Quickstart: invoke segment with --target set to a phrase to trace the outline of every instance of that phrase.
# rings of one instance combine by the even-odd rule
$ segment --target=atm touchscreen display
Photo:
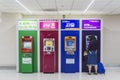
[[[30,49],[32,49],[32,42],[23,42],[23,48]]]
[[[45,46],[47,46],[52,47],[53,45],[53,41],[51,40],[46,40],[45,42]]]
[[[67,45],[66,43],[67,47],[75,48],[74,47],[74,41],[72,40],[68,40],[66,41]]]

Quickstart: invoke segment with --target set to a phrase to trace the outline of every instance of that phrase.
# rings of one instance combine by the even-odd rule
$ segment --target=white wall
[[[80,15],[73,16],[69,15],[65,17],[68,18],[76,19],[85,18],[102,18],[103,20],[103,61],[105,65],[120,65],[120,51],[119,47],[120,43],[119,44],[120,39],[120,35],[119,37],[120,31],[120,15],[114,16],[102,16],[98,15],[94,16],[78,16]],[[0,66],[15,66],[16,64],[16,53],[17,55],[16,50],[16,22],[20,17],[21,19],[21,15],[17,14],[14,14],[2,13],[1,18],[2,16],[2,22],[0,24]],[[24,15],[23,18],[26,19],[48,19],[46,18],[53,19],[62,19],[62,16],[55,16],[57,15],[49,16],[50,15],[44,16],[30,16],[30,15],[28,16]]]
[[[120,32],[120,16],[105,16],[104,19],[104,26],[103,24],[104,30],[104,39],[103,40],[104,44],[103,42],[104,48],[103,46],[104,52],[103,50],[104,57],[103,58],[106,65],[120,65],[120,34],[119,36]]]
[[[16,60],[16,53],[17,55],[16,50],[16,21],[18,20],[19,16],[18,14],[14,14],[2,13],[1,16],[0,31],[0,66],[15,66]]]

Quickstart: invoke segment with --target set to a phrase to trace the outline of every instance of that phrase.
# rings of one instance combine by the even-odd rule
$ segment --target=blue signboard
[[[80,25],[79,20],[61,20],[61,29],[74,28],[79,28]]]

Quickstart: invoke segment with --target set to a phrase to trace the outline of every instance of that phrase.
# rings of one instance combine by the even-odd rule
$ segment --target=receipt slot
[[[54,73],[55,71],[55,39],[53,38],[44,38],[43,41],[43,72],[46,73]]]
[[[21,72],[33,72],[33,60],[32,62],[33,58],[32,60],[33,56],[33,37],[31,36],[22,36],[21,41],[21,49],[22,55],[22,59]]]

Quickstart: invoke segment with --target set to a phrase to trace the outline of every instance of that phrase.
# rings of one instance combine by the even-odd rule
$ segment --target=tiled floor
[[[38,73],[26,74],[16,73],[16,71],[14,70],[0,70],[0,80],[120,80],[120,68],[107,68],[106,71],[105,75],[103,74],[93,75],[95,74],[89,75],[86,73],[76,73],[72,74],[74,73],[70,74],[60,73],[50,74]]]

